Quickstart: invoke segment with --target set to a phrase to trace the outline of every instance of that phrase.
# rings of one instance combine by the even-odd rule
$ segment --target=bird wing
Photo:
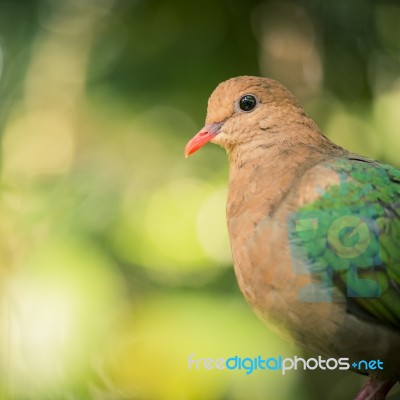
[[[359,317],[388,325],[396,329],[400,328],[400,171],[388,165],[379,163],[356,155],[349,155],[349,157],[327,161],[324,166],[329,170],[337,172],[340,183],[320,190],[316,200],[300,208],[290,219],[291,246],[309,267],[310,272],[327,284],[332,286],[332,301],[335,301],[335,293],[346,299],[347,311]]]

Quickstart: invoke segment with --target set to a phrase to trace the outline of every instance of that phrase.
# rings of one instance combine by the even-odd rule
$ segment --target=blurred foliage
[[[216,146],[209,146],[188,161],[182,157],[185,142],[202,126],[209,94],[220,81],[239,74],[273,76],[291,89],[327,135],[346,148],[399,166],[400,46],[400,6],[396,0],[282,1],[204,1],[198,2],[146,0],[44,0],[38,1],[0,0],[0,126],[2,139],[0,217],[0,271],[1,281],[0,322],[0,399],[264,399],[327,399],[350,398],[361,384],[361,378],[349,374],[292,372],[283,377],[277,374],[190,370],[186,367],[189,353],[201,357],[258,356],[288,356],[301,353],[260,323],[243,301],[234,279],[224,215],[227,173],[226,155]]]

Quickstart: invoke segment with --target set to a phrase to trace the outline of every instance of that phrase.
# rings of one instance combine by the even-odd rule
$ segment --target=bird
[[[259,318],[293,342],[312,353],[328,357],[348,359],[352,370],[369,376],[368,381],[356,396],[356,400],[383,400],[400,378],[400,171],[394,167],[351,152],[341,147],[322,134],[316,124],[305,112],[292,93],[276,80],[264,77],[240,76],[221,82],[209,97],[205,125],[185,146],[185,157],[189,156],[209,142],[219,145],[227,151],[229,162],[229,176],[226,215],[235,275],[242,294]]]

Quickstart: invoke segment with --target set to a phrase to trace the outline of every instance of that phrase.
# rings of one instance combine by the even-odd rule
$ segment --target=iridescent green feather
[[[349,158],[325,163],[327,169],[336,171],[340,180],[340,184],[328,188],[328,190],[317,189],[320,193],[318,200],[305,206],[292,216],[291,246],[310,267],[310,271],[318,275],[324,273],[329,276],[333,286],[333,292],[338,289],[346,296],[350,310],[358,309],[370,318],[395,327],[400,327],[400,171],[390,166],[357,157]]]

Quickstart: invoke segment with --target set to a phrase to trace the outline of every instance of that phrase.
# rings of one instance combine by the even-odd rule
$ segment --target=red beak
[[[219,132],[221,127],[222,127],[223,123],[214,123],[212,124],[208,124],[203,127],[187,144],[185,148],[185,156],[186,158],[191,154],[198,150],[208,142],[214,138]]]

